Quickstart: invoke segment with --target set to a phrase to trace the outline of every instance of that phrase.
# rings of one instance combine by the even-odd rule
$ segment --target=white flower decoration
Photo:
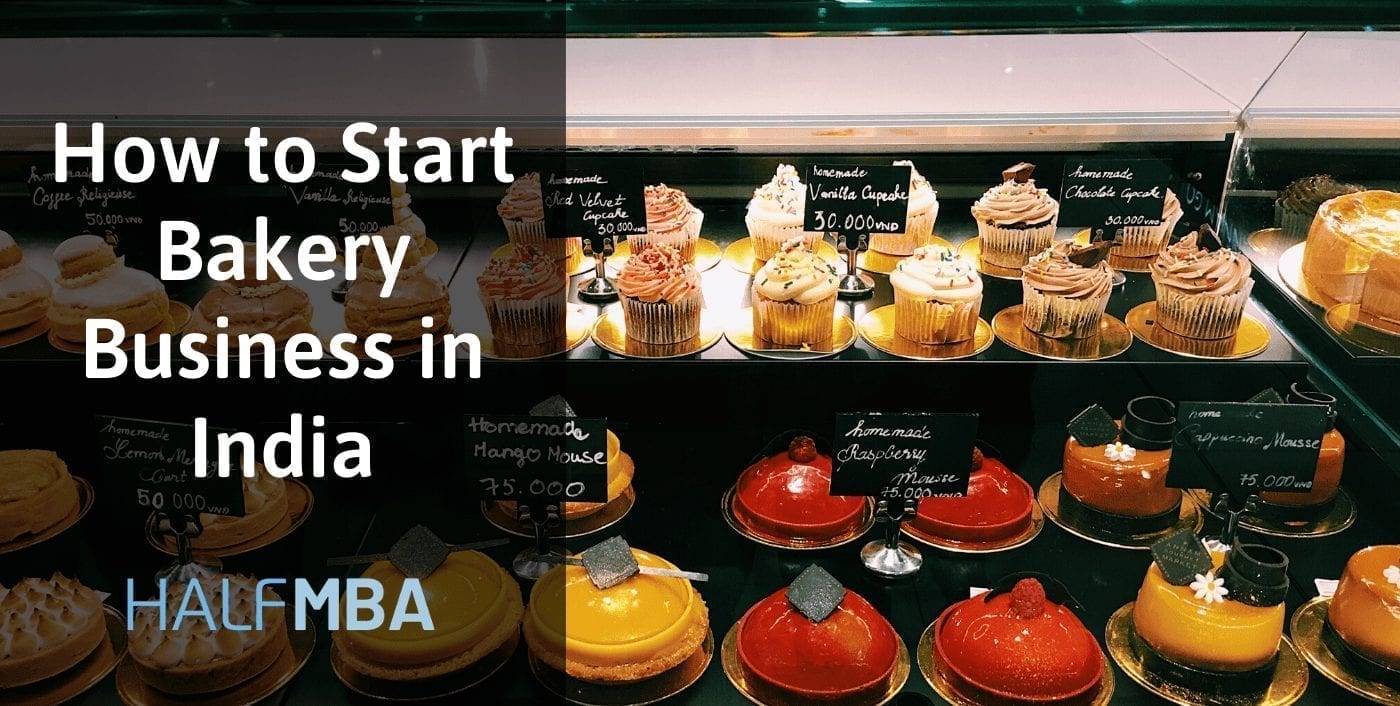
[[[1194,581],[1189,586],[1195,593],[1195,598],[1203,601],[1208,605],[1214,602],[1223,603],[1226,595],[1230,592],[1224,586],[1224,580],[1216,577],[1213,571],[1208,571],[1205,575],[1197,574]]]
[[[1124,462],[1133,460],[1137,453],[1136,449],[1129,445],[1120,442],[1117,442],[1106,445],[1104,453],[1109,460],[1117,462]]]
[[[1383,573],[1388,582],[1400,588],[1400,566],[1391,565],[1386,568]]]

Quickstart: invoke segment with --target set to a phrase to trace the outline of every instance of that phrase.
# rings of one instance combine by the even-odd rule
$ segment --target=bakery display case
[[[568,144],[512,151],[513,183],[366,185],[382,206],[373,216],[307,208],[280,188],[229,178],[188,190],[160,184],[141,192],[141,219],[176,213],[213,232],[245,233],[254,212],[301,236],[346,225],[404,244],[408,277],[347,281],[274,278],[151,283],[154,235],[131,212],[103,211],[88,225],[44,201],[47,115],[76,113],[71,96],[43,97],[7,116],[0,162],[1,285],[27,294],[0,346],[0,370],[35,381],[43,392],[0,403],[0,582],[0,680],[14,674],[15,634],[38,632],[88,657],[15,682],[34,703],[188,703],[215,690],[229,703],[354,704],[386,701],[628,704],[955,703],[1386,703],[1397,666],[1389,626],[1400,609],[1394,396],[1386,393],[1394,358],[1328,326],[1328,314],[1296,289],[1280,262],[1318,227],[1294,212],[1352,184],[1385,189],[1384,164],[1400,141],[1370,116],[1267,115],[1136,37],[1110,35],[570,41]],[[385,381],[83,378],[82,289],[133,279],[139,330],[213,331],[220,316],[282,344],[294,334],[389,333],[396,359],[416,364],[415,329],[481,336],[481,378],[423,379],[409,364]],[[241,485],[243,517],[203,516],[198,537],[177,537],[115,477],[93,417],[179,422],[206,414],[212,427],[285,434],[289,414],[326,414],[325,431],[363,430],[375,443],[372,477],[273,479],[262,470]],[[220,565],[237,620],[263,589],[248,576],[375,580],[397,599],[419,578],[441,630],[335,630],[322,613],[305,629],[284,615],[233,640],[105,615],[93,591],[152,596],[153,578],[184,551],[198,561],[178,576],[204,586],[199,562]],[[533,504],[493,495],[482,482],[465,416],[533,414],[599,421],[599,494],[556,506],[557,524],[537,522]],[[1245,403],[1309,420],[1307,494],[1271,488],[1243,511],[1220,496],[1240,486],[1175,468],[1176,438],[1191,403]],[[838,415],[926,415],[966,422],[954,459],[963,497],[831,495],[846,460]],[[544,193],[560,164],[635,180],[644,224],[637,236],[603,244],[547,225]],[[900,175],[899,228],[837,236],[802,215],[824,166]],[[1115,222],[1074,205],[1076,179],[1126,166],[1153,175],[1153,213]],[[156,121],[121,96],[107,107],[112,134],[144,134],[175,121],[198,135],[232,129],[276,100],[223,116],[231,98],[220,94],[198,109]],[[910,55],[948,69],[940,91],[891,89],[863,79]],[[454,52],[449,39],[380,45],[404,65],[442,65]],[[912,575],[888,579],[862,560],[869,543],[920,558]],[[318,103],[319,116],[273,120],[322,144],[340,127],[333,103]],[[732,79],[842,55],[827,73],[773,85]],[[317,44],[348,75],[400,75],[355,69],[374,39]],[[686,77],[636,95],[618,64]],[[211,49],[180,45],[206,60],[172,70],[179,85],[222,71]],[[6,605],[56,610],[63,630],[26,627]],[[420,116],[414,130],[457,136],[461,123]],[[421,95],[423,116],[450,115],[450,100]],[[113,45],[65,41],[74,62]],[[1094,87],[1061,78],[1090,68],[1108,75]],[[835,108],[817,89],[839,83],[851,94]],[[610,278],[616,298],[599,300],[588,281]],[[392,79],[379,86],[388,102],[405,97]],[[540,548],[579,553],[568,563]]]

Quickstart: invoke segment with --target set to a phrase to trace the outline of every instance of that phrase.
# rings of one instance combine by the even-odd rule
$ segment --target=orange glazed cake
[[[40,533],[60,523],[78,508],[79,499],[76,485],[63,461],[53,451],[37,450],[0,450],[0,542],[9,542],[25,536]]]
[[[1372,190],[1348,194],[1334,198],[1322,204],[1309,230],[1301,271],[1308,283],[1329,297],[1342,302],[1360,303],[1367,313],[1394,321],[1400,321],[1400,221],[1400,193]],[[1377,284],[1369,284],[1374,276]]]
[[[107,635],[101,597],[96,592],[61,574],[54,574],[50,579],[24,578],[11,588],[0,585],[0,690],[31,684],[56,676],[75,666],[101,646]]]
[[[1347,647],[1366,659],[1400,675],[1400,545],[1381,545],[1363,549],[1351,557],[1328,608],[1328,622]]]

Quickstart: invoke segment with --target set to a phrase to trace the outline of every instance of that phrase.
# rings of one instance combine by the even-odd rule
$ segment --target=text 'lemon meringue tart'
[[[333,638],[343,660],[361,674],[388,680],[417,680],[464,670],[518,637],[524,606],[519,586],[506,571],[479,551],[461,551],[450,554],[444,562],[420,583],[434,628],[430,632],[417,623],[407,623],[392,631],[388,622],[372,631],[335,631]],[[384,605],[397,605],[406,576],[389,561],[377,561],[366,570],[363,577],[380,581],[384,590]]]
[[[582,566],[559,565],[542,576],[532,590],[523,630],[531,652],[545,664],[574,678],[600,684],[628,683],[654,677],[680,665],[700,649],[709,634],[708,613],[703,599],[687,579],[637,574],[608,589],[598,589]],[[630,549],[639,566],[677,570],[675,565],[646,551]]]
[[[172,582],[167,586],[165,611],[168,624],[161,625],[159,611],[153,608],[138,608],[130,633],[129,648],[137,673],[142,681],[158,691],[180,695],[205,694],[233,688],[256,677],[274,664],[283,652],[291,649],[287,629],[285,608],[274,603],[280,599],[269,587],[263,590],[262,629],[252,629],[257,623],[257,579],[240,575],[212,574],[197,579],[216,630],[202,616],[190,617],[177,624],[175,620],[188,591],[188,583]],[[249,630],[232,630],[223,625],[251,626]],[[192,600],[190,606],[197,609],[198,603]],[[224,579],[228,580],[226,597]]]
[[[218,549],[230,547],[254,539],[274,530],[289,513],[286,485],[284,480],[271,475],[258,463],[254,477],[243,477],[244,515],[240,517],[215,515],[204,513],[199,516],[204,531],[190,542],[195,549]]]
[[[0,450],[0,542],[8,542],[26,535],[36,534],[56,525],[70,515],[79,505],[78,489],[65,464],[54,452],[42,450]]]
[[[56,573],[51,579],[24,578],[11,589],[0,585],[0,689],[12,688],[41,681],[60,674],[73,667],[102,645],[107,635],[101,596],[74,579]]]

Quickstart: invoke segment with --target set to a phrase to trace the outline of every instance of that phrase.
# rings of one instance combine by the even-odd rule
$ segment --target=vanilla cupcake
[[[936,193],[927,179],[922,176],[909,160],[898,160],[892,163],[896,166],[909,166],[911,170],[906,226],[905,232],[896,233],[870,233],[869,246],[871,250],[891,255],[904,256],[910,255],[917,248],[929,243],[933,235],[933,229],[939,206]]]
[[[806,248],[814,248],[822,234],[803,230],[805,197],[805,188],[795,168],[786,164],[779,164],[772,179],[767,183],[756,189],[748,205],[745,221],[756,259],[760,261],[766,261],[775,255],[785,242],[795,237],[799,237]]]
[[[801,237],[794,237],[784,244],[777,254],[770,258],[755,276],[752,288],[752,298],[755,335],[764,340],[779,345],[815,344],[829,339],[833,333],[833,323],[837,291],[837,275],[833,266],[805,247]]]
[[[689,340],[698,335],[703,301],[698,273],[681,255],[678,250],[668,245],[656,245],[631,254],[616,280],[628,338],[647,344],[673,344]]]
[[[1070,259],[1075,253],[1073,243],[1059,242],[1035,256],[1023,268],[1023,322],[1028,329],[1039,335],[1057,339],[1081,339],[1096,335],[1112,289],[1112,276],[1105,262],[1099,261],[1087,268]]]
[[[1228,338],[1237,332],[1253,285],[1250,262],[1239,253],[1223,248],[1214,252],[1197,246],[1198,234],[1193,232],[1160,254],[1152,268],[1152,277],[1156,291],[1156,322],[1168,331],[1190,338],[1207,340]]]
[[[646,234],[631,234],[628,238],[635,252],[657,245],[666,245],[676,249],[686,262],[693,263],[704,216],[703,212],[693,206],[682,191],[662,184],[644,188],[647,225]]]
[[[7,232],[0,230],[0,332],[22,328],[44,319],[49,309],[52,292],[51,285],[47,279],[24,264],[21,249]]]
[[[971,213],[978,226],[982,260],[993,265],[1009,268],[1018,268],[1026,264],[1030,258],[1051,245],[1056,229],[1059,205],[1044,189],[1037,188],[1031,176],[1035,165],[1020,163],[1003,171],[1004,182],[988,190],[971,206]]]
[[[936,245],[925,245],[916,249],[911,256],[900,261],[889,277],[895,295],[895,332],[907,340],[928,344],[956,343],[971,339],[976,331],[983,294],[982,282],[974,267],[945,247]]]
[[[552,259],[563,261],[582,256],[582,237],[550,239],[546,236],[545,215],[539,172],[530,172],[519,177],[512,183],[497,207],[497,212],[504,224],[509,242],[514,246],[529,245],[539,249]]]
[[[1173,231],[1183,212],[1179,199],[1171,190],[1167,188],[1163,206],[1163,211],[1159,225],[1124,227],[1121,241],[1114,254],[1121,257],[1137,258],[1148,257],[1159,254],[1167,244]]]
[[[494,339],[504,344],[522,346],[556,346],[562,350],[566,340],[566,300],[567,278],[562,263],[549,257],[541,250],[531,245],[517,245],[509,256],[491,260],[477,279],[481,301]]]

